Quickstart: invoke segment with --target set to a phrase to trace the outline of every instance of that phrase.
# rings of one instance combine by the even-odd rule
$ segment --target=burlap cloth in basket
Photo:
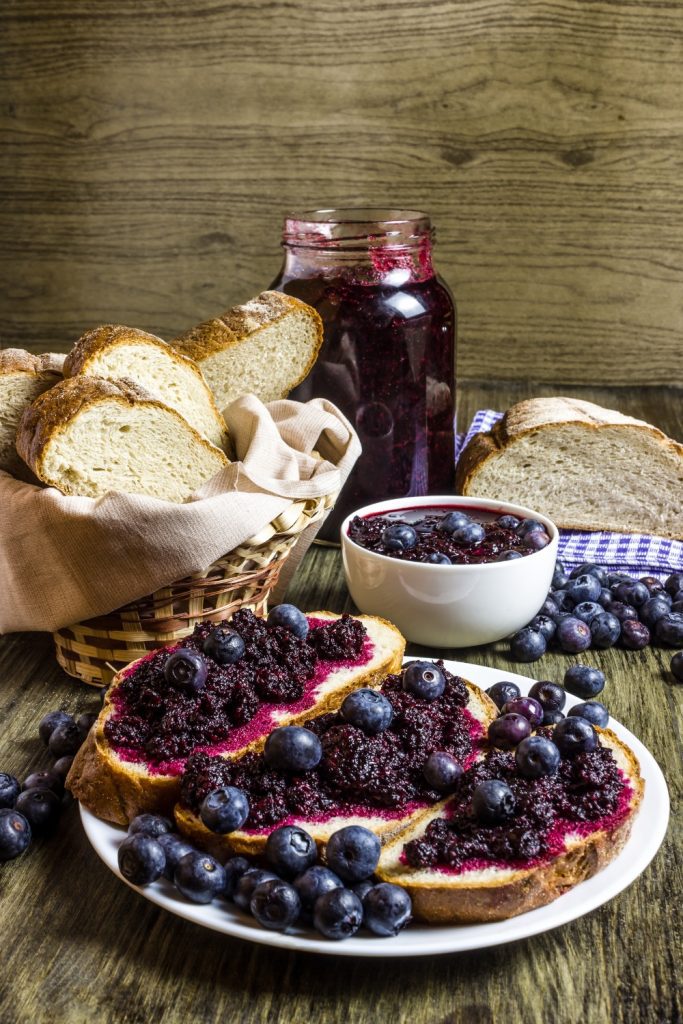
[[[205,568],[256,534],[295,501],[338,492],[360,452],[360,444],[350,424],[332,403],[320,398],[304,404],[283,400],[264,405],[250,394],[232,403],[224,412],[238,460],[223,469],[183,505],[143,496],[115,492],[98,499],[63,495],[55,489],[23,483],[0,470],[0,633],[24,630],[54,630],[107,612]],[[281,574],[276,595],[281,594],[320,524],[304,532]]]

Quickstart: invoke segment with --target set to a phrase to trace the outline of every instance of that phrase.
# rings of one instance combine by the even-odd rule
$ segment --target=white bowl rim
[[[446,572],[455,571],[459,572],[501,570],[501,567],[513,564],[516,560],[447,565],[399,559],[370,550],[352,540],[348,534],[348,527],[351,520],[358,516],[362,518],[386,511],[399,511],[403,508],[407,511],[417,508],[440,506],[459,508],[482,508],[488,511],[496,511],[502,514],[509,514],[537,520],[544,524],[550,535],[550,544],[544,548],[522,557],[527,558],[539,555],[557,545],[559,538],[559,530],[555,523],[546,516],[528,507],[490,498],[482,498],[453,495],[424,495],[419,497],[389,499],[361,507],[348,514],[340,526],[340,534],[342,547],[346,544],[364,554],[401,567],[409,572],[426,570]]]

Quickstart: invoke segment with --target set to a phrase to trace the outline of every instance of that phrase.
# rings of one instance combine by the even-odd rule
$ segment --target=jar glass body
[[[450,493],[453,489],[455,426],[455,306],[449,289],[435,273],[432,262],[433,231],[428,217],[411,211],[359,210],[311,211],[286,218],[283,240],[285,256],[281,271],[271,287],[301,299],[318,310],[324,324],[324,340],[317,361],[307,378],[290,396],[303,401],[316,397],[326,397],[340,408],[357,430],[364,449],[319,537],[337,543],[339,524],[348,513],[367,503],[395,497]]]

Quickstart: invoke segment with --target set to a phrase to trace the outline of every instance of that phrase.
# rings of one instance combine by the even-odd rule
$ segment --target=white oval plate
[[[650,752],[622,725],[610,718],[609,726],[634,752],[640,763],[641,773],[646,782],[644,798],[629,839],[619,856],[597,875],[582,883],[547,906],[501,922],[461,926],[432,926],[413,923],[397,936],[389,939],[375,937],[363,932],[345,941],[335,942],[318,937],[312,928],[300,927],[284,935],[266,930],[232,904],[221,901],[202,906],[189,902],[165,879],[144,888],[131,887],[147,899],[170,912],[192,922],[231,936],[262,944],[293,950],[345,956],[384,957],[416,956],[458,952],[490,947],[535,935],[567,923],[597,908],[627,888],[647,867],[664,839],[669,817],[669,795],[662,772]],[[81,807],[81,818],[87,837],[97,853],[111,871],[122,880],[117,864],[117,849],[125,834],[123,830],[103,822]],[[447,670],[485,688],[502,679],[515,681],[525,695],[534,680],[514,673],[458,662],[444,661]],[[568,694],[567,708],[580,701]]]

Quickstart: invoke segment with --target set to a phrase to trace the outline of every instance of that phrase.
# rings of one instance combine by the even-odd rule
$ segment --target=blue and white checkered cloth
[[[572,568],[584,562],[596,563],[613,571],[623,571],[635,576],[651,575],[663,578],[674,572],[683,571],[683,542],[668,539],[656,536],[597,531],[593,532],[562,529],[560,534],[558,555],[567,568]],[[456,458],[475,433],[488,431],[504,415],[494,410],[484,409],[477,411],[466,433],[458,435],[456,442]]]

